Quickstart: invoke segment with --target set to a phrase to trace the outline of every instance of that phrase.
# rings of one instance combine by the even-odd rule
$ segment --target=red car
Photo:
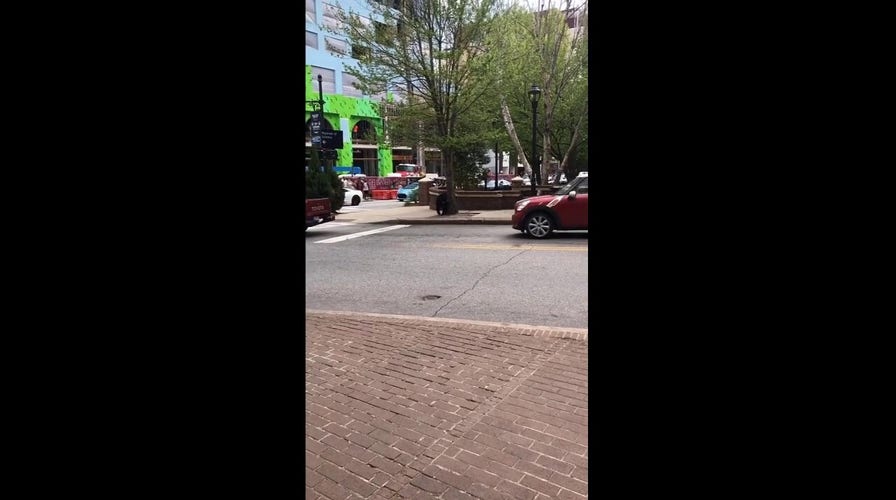
[[[563,187],[554,194],[526,198],[516,202],[512,218],[513,228],[535,238],[547,238],[554,230],[588,230],[588,177],[587,172],[582,172],[570,183]]]

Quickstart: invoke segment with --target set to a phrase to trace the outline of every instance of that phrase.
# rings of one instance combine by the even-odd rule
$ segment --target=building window
[[[397,37],[397,30],[395,26],[378,22],[374,22],[375,32],[375,42],[382,44],[388,44]]]
[[[363,97],[362,91],[354,85],[359,82],[357,78],[343,71],[342,78],[343,86],[342,93],[347,96],[358,97]]]
[[[335,71],[331,69],[321,68],[322,67],[311,66],[311,74],[312,80],[316,88],[317,75],[322,75],[322,89],[325,94],[335,94]]]
[[[318,37],[316,33],[310,31],[306,31],[305,38],[306,47],[310,47],[316,49],[318,48]]]
[[[323,3],[324,7],[322,19],[322,24],[329,28],[336,30],[342,30],[344,26],[342,21],[340,19],[340,8],[328,3]]]
[[[402,0],[374,0],[375,2],[387,7],[391,7],[393,9],[397,10],[401,10],[402,4]]]
[[[306,22],[314,24],[316,23],[316,13],[315,0],[306,0]]]
[[[369,49],[353,44],[351,47],[351,57],[360,61],[365,61],[369,59],[370,53]]]
[[[330,37],[326,37],[326,49],[333,53],[344,55],[348,55],[349,51],[349,45],[346,41]]]

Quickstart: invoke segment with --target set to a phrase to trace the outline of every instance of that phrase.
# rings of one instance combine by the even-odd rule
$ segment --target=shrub
[[[331,209],[335,212],[342,208],[344,201],[344,192],[342,187],[342,183],[333,169],[329,167],[321,167],[318,169],[310,169],[306,170],[306,199],[315,198],[329,198],[331,205]]]

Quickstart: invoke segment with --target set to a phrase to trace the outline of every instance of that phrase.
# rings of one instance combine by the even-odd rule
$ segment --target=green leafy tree
[[[541,88],[537,126],[539,154],[542,158],[540,175],[544,180],[551,157],[561,160],[559,168],[571,174],[587,167],[588,81],[587,46],[588,36],[587,25],[588,5],[584,0],[546,0],[540,3],[540,12],[534,13],[522,7],[514,7],[495,21],[499,27],[487,41],[488,49],[498,54],[503,63],[493,68],[497,75],[493,93],[485,99],[494,110],[500,108],[507,134],[514,151],[527,172],[531,174],[532,108],[528,92],[533,83]]]
[[[481,108],[477,108],[468,112],[462,121],[458,123],[455,136],[447,143],[455,153],[455,174],[454,183],[457,188],[464,190],[476,189],[478,182],[482,180],[488,171],[481,166],[489,161],[487,153],[489,145],[494,143],[489,138],[494,136],[491,123],[488,119],[487,111]]]
[[[467,190],[476,189],[478,182],[488,177],[489,171],[480,165],[489,161],[484,148],[470,145],[464,148],[460,148],[456,149],[455,180],[456,184],[460,189]]]
[[[328,198],[331,205],[331,209],[335,212],[341,209],[344,203],[344,194],[342,183],[333,169],[328,166],[316,168],[307,168],[305,180],[306,191],[305,193],[306,199],[319,198]]]
[[[353,48],[353,56],[358,59],[358,66],[346,65],[344,70],[358,79],[362,90],[372,95],[387,88],[389,83],[398,84],[407,93],[406,98],[411,105],[421,104],[427,108],[425,117],[432,119],[425,133],[431,134],[432,143],[442,150],[445,161],[445,175],[448,187],[448,214],[458,213],[455,195],[455,167],[462,152],[457,139],[459,124],[471,110],[476,108],[491,85],[489,69],[495,62],[496,54],[486,50],[485,42],[494,27],[494,20],[500,12],[500,0],[418,0],[402,2],[400,10],[389,8],[374,0],[365,0],[376,19],[362,19],[358,14],[343,11],[344,31]]]

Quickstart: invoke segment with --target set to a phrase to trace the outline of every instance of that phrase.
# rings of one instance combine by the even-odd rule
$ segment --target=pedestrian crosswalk
[[[322,240],[316,241],[313,243],[322,243],[326,244],[331,243],[336,243],[360,237],[409,227],[409,225],[393,225],[387,227],[364,231]],[[351,224],[350,222],[345,224]]]
[[[354,222],[348,222],[332,221],[316,226],[314,226],[308,229],[309,231],[318,228],[323,227],[324,229],[333,227],[338,226],[353,226],[358,224]]]

